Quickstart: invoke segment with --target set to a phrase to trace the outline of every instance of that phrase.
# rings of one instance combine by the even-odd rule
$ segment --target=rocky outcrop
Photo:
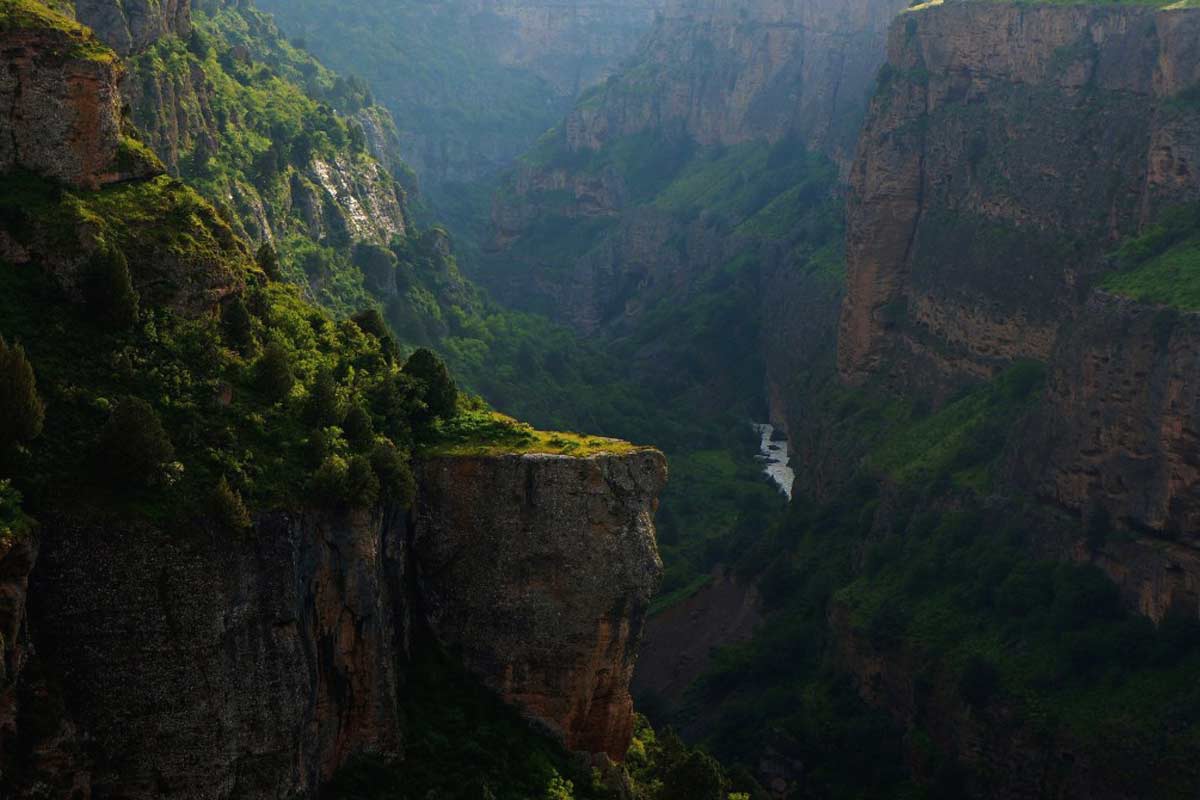
[[[950,3],[904,14],[890,28],[888,53],[851,175],[848,203],[848,291],[840,323],[839,366],[843,378],[854,383],[880,373],[942,393],[961,381],[988,377],[1017,358],[1050,357],[1060,324],[1078,309],[1091,279],[1107,267],[1099,255],[1169,206],[1200,198],[1200,143],[1192,133],[1200,120],[1200,107],[1182,98],[1200,79],[1200,14],[1192,10],[1158,10],[1136,7]]]
[[[422,614],[435,636],[483,682],[563,740],[569,749],[622,759],[632,734],[633,710],[629,687],[648,604],[662,574],[651,519],[666,478],[665,458],[654,450],[625,455],[582,458],[543,455],[431,458],[420,465],[421,496],[415,514],[413,560]]]
[[[123,70],[117,60],[91,34],[67,18],[45,9],[43,18],[15,19],[0,21],[0,108],[5,109],[0,120],[0,172],[22,169],[90,190],[122,177],[117,162],[121,139],[121,100],[117,86]]]
[[[191,8],[190,0],[119,0],[75,0],[76,18],[89,27],[114,50],[124,56],[140,52],[168,34],[187,36],[190,31],[190,20]]]
[[[1097,293],[1086,306],[1084,315],[1061,344],[1053,360],[1044,401],[1030,426],[1019,456],[1036,494],[1077,511],[1104,511],[1114,519],[1200,548],[1200,424],[1200,384],[1194,368],[1200,355],[1200,319],[1198,315]]]

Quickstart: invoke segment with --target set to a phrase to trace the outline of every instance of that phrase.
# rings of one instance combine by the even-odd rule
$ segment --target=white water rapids
[[[772,425],[755,423],[754,427],[760,435],[760,451],[757,457],[764,465],[764,472],[779,488],[787,498],[791,500],[794,478],[794,470],[790,467],[789,446],[787,440],[783,439],[777,441],[773,440],[775,430]]]

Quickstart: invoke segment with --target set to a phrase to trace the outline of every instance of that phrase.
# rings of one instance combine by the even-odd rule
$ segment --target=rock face
[[[412,625],[426,626],[483,681],[574,749],[622,759],[632,731],[631,677],[645,612],[661,571],[651,517],[665,479],[665,460],[656,452],[583,459],[545,456],[441,457],[420,465],[419,505],[413,517],[393,509],[265,515],[245,534],[207,527],[169,531],[138,524],[43,520],[41,553],[29,582],[29,630],[22,632],[24,585],[36,552],[31,540],[0,555],[0,625],[5,636],[5,674],[0,676],[0,788],[6,797],[76,796],[256,798],[310,797],[347,759],[362,753],[403,756],[404,722],[400,713]]]
[[[583,90],[604,80],[633,52],[639,40],[666,4],[665,0],[601,0],[557,2],[544,0],[469,0],[465,5],[480,39],[501,65],[528,70],[542,79],[563,97],[575,97]]]
[[[122,70],[119,63],[91,34],[65,17],[58,17],[57,26],[0,28],[0,108],[4,109],[4,124],[0,132],[0,172],[23,169],[84,188],[96,188],[114,176],[121,134],[121,104],[118,85]]]
[[[217,529],[192,532],[58,522],[44,525],[42,552],[32,579],[30,625],[34,646],[21,702],[59,710],[62,717],[30,722],[34,707],[23,708],[25,725],[18,730],[15,772],[32,797],[40,786],[55,787],[65,797],[72,787],[85,787],[83,796],[160,797],[281,797],[310,794],[355,752],[399,753],[402,737],[398,713],[399,665],[404,654],[405,610],[398,590],[404,575],[405,518],[389,511],[346,515],[271,515],[245,535]]]
[[[168,34],[187,36],[190,31],[190,0],[92,0],[75,0],[76,17],[82,23],[91,28],[111,47],[123,56],[141,51]]]
[[[883,58],[884,35],[891,17],[905,5],[894,0],[854,0],[850,2],[782,0],[758,0],[749,4],[732,0],[676,0],[667,7],[634,58],[631,67],[576,106],[562,128],[570,151],[594,150],[615,138],[651,130],[669,138],[683,134],[701,144],[733,144],[754,139],[778,140],[792,134],[811,148],[845,159],[852,148],[864,110],[863,99]]]
[[[563,739],[569,749],[622,759],[632,734],[633,711],[629,688],[647,607],[661,575],[651,519],[666,478],[665,458],[655,451],[617,457],[577,458],[535,455],[494,458],[434,458],[421,465],[419,479],[422,489],[415,519],[413,559],[423,614],[435,636],[488,686]]]
[[[1200,315],[1147,305],[1097,292],[1054,354],[1045,399],[1020,433],[1011,468],[1011,478],[1042,499],[1082,515],[1092,528],[1103,528],[1105,519],[1143,534],[1138,540],[1109,543],[1105,548],[1068,545],[1066,556],[1081,560],[1096,560],[1124,590],[1132,605],[1157,621],[1172,609],[1200,613],[1200,507],[1200,389],[1194,367],[1200,357]]]
[[[888,54],[851,175],[848,203],[848,292],[840,323],[839,368],[844,379],[856,383],[881,372],[943,392],[958,382],[989,376],[1019,357],[1046,359],[1052,354],[1059,324],[1080,306],[1090,279],[1106,268],[1099,255],[1167,207],[1200,197],[1200,140],[1195,136],[1200,108],[1181,99],[1200,78],[1200,15],[1191,10],[1163,11],[1134,7],[1054,6],[955,3],[907,13],[892,24]]]

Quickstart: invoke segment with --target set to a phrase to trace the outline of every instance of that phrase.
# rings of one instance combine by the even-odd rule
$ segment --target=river
[[[760,445],[758,459],[764,466],[764,472],[790,501],[794,479],[794,471],[789,465],[790,460],[788,443],[786,439],[774,440],[775,429],[772,425],[755,423],[754,427],[760,436]]]

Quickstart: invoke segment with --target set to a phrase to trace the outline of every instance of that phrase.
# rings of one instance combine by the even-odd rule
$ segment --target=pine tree
[[[89,262],[83,284],[85,298],[93,315],[97,320],[114,329],[121,330],[130,328],[137,320],[139,313],[139,297],[133,286],[126,258],[119,249],[112,247],[102,247],[95,252]]]
[[[367,450],[374,441],[375,435],[373,422],[369,413],[359,405],[352,405],[346,414],[342,426],[346,439],[354,449],[361,452]]]
[[[252,521],[249,513],[240,494],[229,483],[227,479],[223,476],[213,490],[210,500],[211,512],[218,522],[233,531],[241,531],[250,528]]]
[[[451,418],[456,414],[458,390],[445,365],[437,355],[425,348],[420,348],[411,355],[402,371],[422,384],[422,397],[430,416],[443,419]]]
[[[222,307],[221,320],[227,340],[234,349],[243,356],[252,355],[256,346],[252,319],[249,311],[242,297],[238,295]]]
[[[113,411],[100,436],[99,445],[100,466],[104,477],[115,482],[130,482],[143,485],[151,483],[162,473],[163,466],[174,457],[174,449],[160,418],[150,404],[140,398],[130,397],[121,401]]]
[[[0,454],[17,444],[34,439],[41,433],[44,420],[44,405],[37,392],[35,375],[22,347],[18,343],[10,346],[0,336]]]
[[[305,419],[311,424],[318,427],[324,427],[340,425],[342,420],[341,409],[338,397],[336,381],[328,370],[321,370],[316,378],[305,409]]]
[[[291,360],[286,348],[277,342],[271,342],[265,348],[256,366],[256,382],[259,389],[273,402],[280,402],[288,396],[294,386],[295,380],[291,365]]]
[[[275,281],[281,280],[282,275],[277,255],[275,250],[269,242],[264,242],[257,251],[256,260],[258,266],[270,280]]]

